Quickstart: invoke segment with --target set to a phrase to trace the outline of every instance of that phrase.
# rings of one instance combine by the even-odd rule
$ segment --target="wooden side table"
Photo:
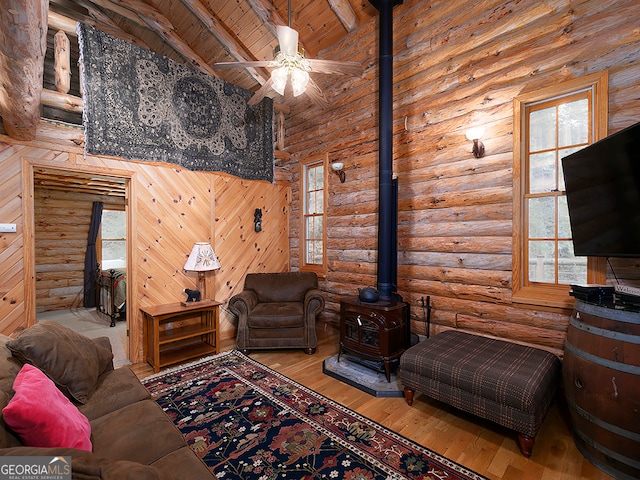
[[[205,300],[184,305],[179,302],[168,304],[144,307],[140,309],[145,316],[143,325],[144,357],[157,374],[162,367],[206,355],[219,353],[219,301]]]

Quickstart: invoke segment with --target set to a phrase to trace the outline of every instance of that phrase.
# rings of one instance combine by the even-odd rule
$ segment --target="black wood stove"
[[[353,360],[376,370],[384,371],[388,383],[391,373],[398,363],[409,342],[409,308],[405,302],[382,302],[370,303],[362,302],[358,299],[343,299],[341,303],[340,322],[340,356],[344,353],[354,355]]]

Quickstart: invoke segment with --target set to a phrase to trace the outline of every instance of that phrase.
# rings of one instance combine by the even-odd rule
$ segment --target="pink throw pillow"
[[[33,447],[49,447],[74,448],[91,451],[92,447],[90,439],[91,429],[88,419],[69,400],[44,373],[37,368],[29,364],[24,364],[14,381],[13,387],[15,394],[2,412],[6,424],[21,438],[25,445]]]

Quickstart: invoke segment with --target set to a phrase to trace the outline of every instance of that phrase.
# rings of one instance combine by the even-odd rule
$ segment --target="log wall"
[[[84,265],[87,242],[91,219],[93,201],[102,201],[105,207],[123,205],[124,199],[103,195],[34,188],[35,269],[36,275],[36,312],[77,308],[83,307],[84,291]]]
[[[512,227],[513,99],[520,94],[595,72],[609,70],[609,133],[640,121],[640,31],[637,20],[640,10],[637,0],[544,1],[528,0],[517,1],[489,0],[466,2],[408,0],[394,8],[394,171],[399,177],[399,292],[412,306],[412,331],[424,334],[424,312],[420,299],[431,296],[433,333],[446,328],[457,328],[537,345],[561,355],[570,312],[520,306],[512,303]],[[351,33],[343,43],[320,53],[319,57],[361,61],[367,70],[362,79],[314,76],[333,104],[325,113],[308,109],[304,103],[293,104],[286,132],[291,161],[283,166],[290,171],[292,183],[291,266],[299,266],[299,179],[297,161],[328,152],[330,161],[344,161],[347,181],[342,185],[336,175],[330,175],[328,210],[328,274],[320,284],[327,297],[327,310],[337,320],[340,297],[357,295],[357,287],[376,285],[378,130],[377,112],[378,18]],[[475,160],[464,130],[477,125],[485,126],[486,157]],[[615,270],[637,280],[638,265],[622,261]]]
[[[128,183],[129,248],[127,318],[130,335],[129,353],[132,361],[142,361],[142,317],[138,308],[148,305],[175,302],[185,299],[184,288],[193,288],[197,282],[196,273],[181,270],[195,242],[210,241],[221,263],[221,269],[207,275],[207,295],[223,303],[221,311],[221,336],[226,339],[235,336],[235,319],[226,308],[226,303],[231,296],[242,289],[244,276],[248,272],[288,270],[288,234],[290,186],[283,182],[248,181],[227,175],[183,170],[179,167],[87,155],[76,145],[82,142],[82,132],[40,121],[36,140],[29,142],[16,141],[0,133],[0,192],[0,216],[2,223],[17,223],[17,233],[0,233],[0,333],[12,335],[35,322],[36,284],[34,226],[34,194],[32,169],[37,166],[93,172],[124,178]],[[263,210],[263,231],[254,233],[253,216],[256,207]]]

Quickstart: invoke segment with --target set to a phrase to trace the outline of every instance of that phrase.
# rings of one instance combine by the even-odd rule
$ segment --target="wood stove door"
[[[380,340],[380,330],[379,323],[375,322],[371,316],[364,315],[355,311],[345,311],[341,321],[341,347],[346,350],[355,353],[364,355],[373,359],[381,359]]]

